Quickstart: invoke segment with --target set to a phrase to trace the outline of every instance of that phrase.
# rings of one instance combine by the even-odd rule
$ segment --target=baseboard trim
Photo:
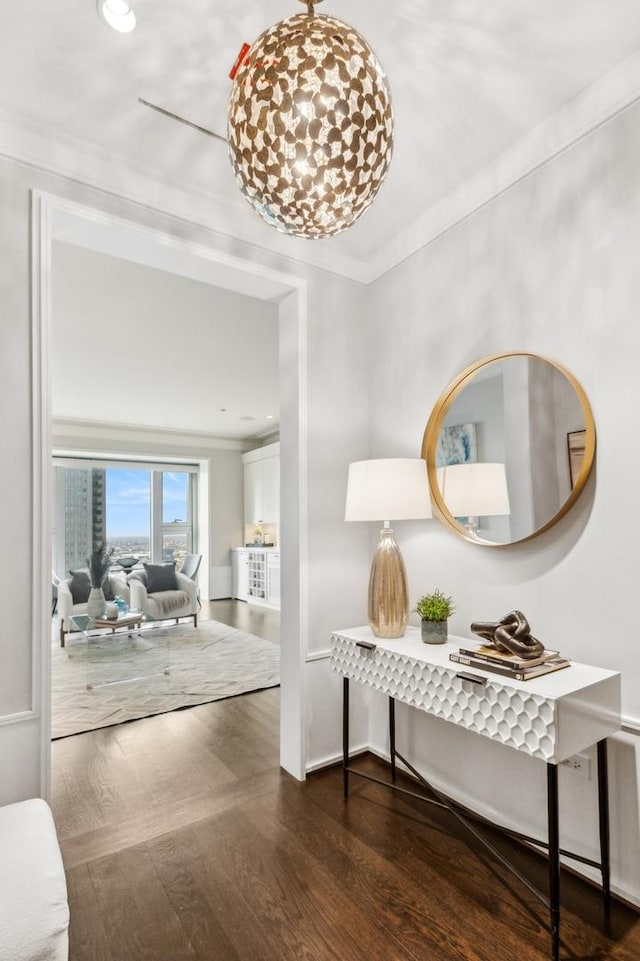
[[[342,765],[343,761],[343,756],[341,752],[329,756],[317,762],[307,765],[306,770],[307,775],[313,774],[334,767]],[[367,746],[363,746],[350,750],[349,755],[350,760],[352,760],[370,753],[375,753]]]
[[[309,654],[305,658],[306,663],[329,659],[331,651],[327,650],[325,651],[314,652]]]
[[[623,714],[622,719],[621,730],[625,733],[637,736],[640,736],[640,719],[632,716],[624,716]]]

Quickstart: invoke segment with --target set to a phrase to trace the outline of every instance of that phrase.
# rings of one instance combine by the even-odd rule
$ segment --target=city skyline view
[[[66,571],[86,568],[92,551],[101,543],[105,543],[114,563],[125,556],[155,563],[174,561],[178,566],[193,546],[196,504],[194,474],[186,470],[164,470],[156,466],[138,468],[128,465],[117,464],[92,467],[55,466],[56,529],[54,534],[53,565],[55,570]]]
[[[151,516],[151,471],[144,469],[118,468],[106,469],[106,500],[107,540],[126,538],[137,540],[144,538],[148,542],[150,536]],[[162,523],[186,522],[188,513],[188,473],[164,471],[162,483]]]

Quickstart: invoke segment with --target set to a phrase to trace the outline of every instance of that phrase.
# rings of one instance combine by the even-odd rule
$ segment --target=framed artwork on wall
[[[573,488],[579,475],[582,466],[585,450],[586,430],[579,430],[567,433],[567,442],[569,469],[571,486]]]

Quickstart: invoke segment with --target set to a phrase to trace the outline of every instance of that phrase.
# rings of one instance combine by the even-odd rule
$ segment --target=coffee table
[[[96,630],[101,630],[109,629],[113,633],[118,630],[127,628],[131,629],[140,627],[144,618],[143,612],[139,610],[128,611],[126,614],[119,614],[117,618],[93,618],[88,615],[77,614],[72,616],[71,620],[74,626],[86,636],[88,632]]]
[[[82,654],[86,663],[86,690],[109,685],[135,681],[154,676],[168,675],[170,671],[168,636],[172,625],[167,625],[149,618],[141,610],[133,610],[114,618],[93,618],[85,614],[77,614],[71,617],[72,627],[83,634],[87,645]],[[68,656],[75,656],[70,648]]]

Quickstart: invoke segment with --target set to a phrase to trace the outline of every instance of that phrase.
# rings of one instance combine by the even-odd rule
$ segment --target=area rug
[[[138,634],[115,633],[88,640],[81,635],[68,637],[65,649],[54,644],[52,662],[52,735],[54,739],[279,685],[280,651],[278,645],[215,621],[201,621],[196,629],[191,622],[164,628],[144,629]]]

